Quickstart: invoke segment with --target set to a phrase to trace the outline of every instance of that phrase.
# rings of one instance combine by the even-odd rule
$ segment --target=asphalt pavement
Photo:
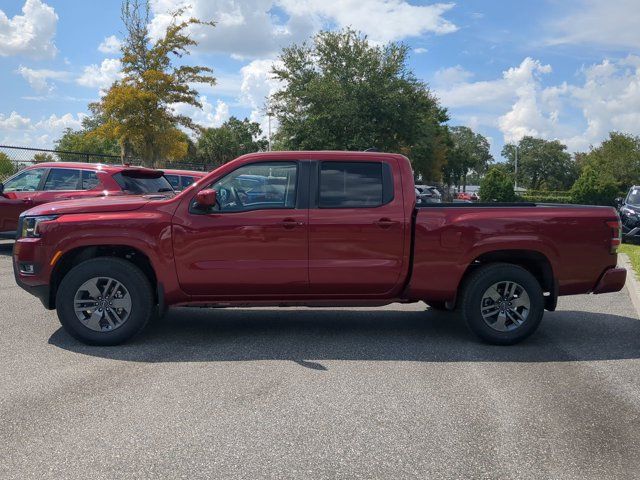
[[[640,472],[640,322],[625,290],[614,295],[562,297],[557,312],[547,313],[537,334],[518,346],[502,347],[479,344],[455,314],[430,311],[424,304],[392,305],[382,309],[176,309],[128,345],[104,348],[88,347],[72,339],[60,328],[56,315],[14,284],[9,246],[0,244],[0,479],[131,479],[135,478],[234,479],[419,479],[432,478],[491,479],[589,479],[638,478]]]

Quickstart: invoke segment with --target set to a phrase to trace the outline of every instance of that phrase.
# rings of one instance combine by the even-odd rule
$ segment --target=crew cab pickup
[[[102,345],[120,344],[139,332],[149,320],[172,306],[228,307],[239,306],[378,306],[396,302],[425,302],[433,308],[457,310],[480,339],[497,344],[513,344],[534,333],[545,311],[554,309],[559,295],[615,292],[624,286],[627,271],[616,267],[621,225],[615,209],[606,207],[521,204],[430,204],[417,208],[411,163],[402,155],[371,152],[266,152],[245,155],[220,167],[174,197],[119,196],[49,203],[23,213],[13,255],[15,278],[20,286],[40,298],[46,308],[56,309],[62,325],[73,336],[86,343]]]

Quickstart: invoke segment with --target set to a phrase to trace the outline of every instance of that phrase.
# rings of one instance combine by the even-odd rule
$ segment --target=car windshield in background
[[[121,172],[112,176],[125,193],[140,195],[141,194],[164,193],[172,192],[174,191],[171,185],[164,176],[161,176],[154,178],[150,176],[136,175],[129,174],[125,175]]]
[[[632,205],[640,205],[640,189],[632,189],[629,193],[626,200],[626,203]]]

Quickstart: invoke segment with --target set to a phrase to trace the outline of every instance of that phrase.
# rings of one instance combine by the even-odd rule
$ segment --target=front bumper
[[[14,246],[12,264],[16,283],[21,288],[40,299],[46,309],[53,309],[48,281],[49,275],[49,266],[45,260],[46,256],[41,244],[40,239],[21,239],[17,240]],[[26,263],[33,265],[33,274],[26,274],[20,271],[20,265]]]
[[[623,268],[609,268],[601,277],[593,291],[594,294],[600,294],[620,291],[625,286],[627,271]]]

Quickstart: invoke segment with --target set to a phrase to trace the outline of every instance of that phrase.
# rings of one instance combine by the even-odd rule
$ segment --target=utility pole
[[[271,151],[272,149],[271,138],[271,113],[269,110],[268,115],[268,151]]]
[[[517,185],[518,165],[518,145],[516,142],[515,149],[515,166],[514,185],[514,191],[517,190]]]

